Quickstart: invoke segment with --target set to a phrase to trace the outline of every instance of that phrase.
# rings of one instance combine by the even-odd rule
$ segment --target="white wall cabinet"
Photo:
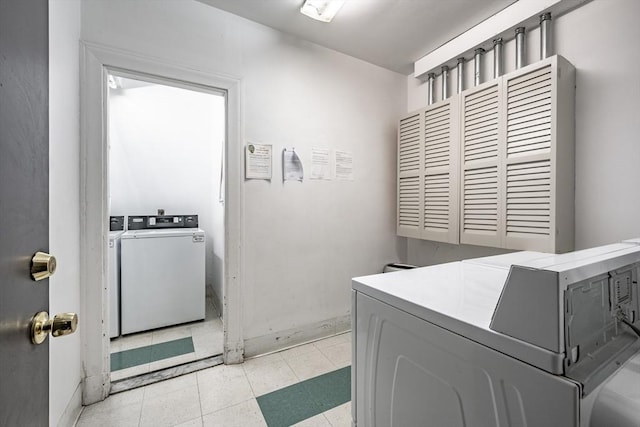
[[[575,139],[575,69],[568,61],[558,55],[523,68],[504,77],[502,96],[504,133],[502,164],[503,173],[502,196],[504,203],[501,213],[504,219],[502,234],[502,247],[520,250],[535,250],[560,253],[573,250],[574,242],[575,170],[574,161]]]
[[[500,161],[502,155],[500,142],[502,130],[500,124],[500,98],[502,83],[501,79],[483,84],[460,94],[461,102],[460,138],[461,152],[461,206],[460,243],[500,247],[501,231],[501,210],[500,184],[502,180]]]
[[[572,65],[561,56],[553,56],[453,96],[449,99],[412,113],[400,121],[398,144],[398,234],[402,236],[454,243],[551,252],[567,252],[574,248],[574,209],[575,71]]]
[[[459,175],[458,110],[457,96],[440,102],[412,113],[400,121],[398,140],[398,178],[397,229],[398,235],[451,243],[458,243],[458,228],[459,208],[458,185]]]

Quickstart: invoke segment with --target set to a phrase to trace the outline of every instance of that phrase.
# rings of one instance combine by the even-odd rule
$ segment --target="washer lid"
[[[563,374],[563,355],[530,344],[490,329],[491,320],[508,276],[511,265],[549,256],[549,254],[526,251],[476,259],[429,266],[386,274],[380,274],[354,278],[352,282],[353,289],[452,332],[534,366],[555,374]]]
[[[124,233],[121,238],[126,239],[157,238],[175,237],[192,236],[199,236],[204,237],[205,233],[202,229],[196,228],[183,228],[181,229],[171,229],[149,230],[131,230]]]

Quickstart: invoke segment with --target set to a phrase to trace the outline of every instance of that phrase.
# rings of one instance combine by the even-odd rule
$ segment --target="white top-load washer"
[[[640,418],[640,341],[636,332],[639,321],[638,277],[640,266],[640,240],[558,255],[532,252],[520,252],[353,279],[352,308],[353,357],[352,364],[352,426],[555,426],[572,427],[637,426]]]
[[[198,215],[177,215],[175,216],[129,216],[128,221],[128,231],[121,236],[121,302],[122,334],[127,334],[204,319],[205,315],[205,232],[198,228]]]
[[[110,338],[114,338],[120,336],[120,258],[121,236],[124,232],[124,216],[110,216],[109,244],[108,249],[108,272],[109,294],[109,328]]]

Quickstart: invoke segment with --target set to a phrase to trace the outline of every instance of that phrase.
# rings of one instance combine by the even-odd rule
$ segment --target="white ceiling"
[[[413,73],[413,62],[518,0],[348,0],[331,23],[324,23],[312,20],[298,12],[304,0],[198,0],[207,4],[340,52],[406,75]]]

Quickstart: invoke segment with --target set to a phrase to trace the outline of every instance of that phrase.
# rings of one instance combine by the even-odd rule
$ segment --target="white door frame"
[[[244,348],[241,317],[243,196],[242,190],[243,162],[241,136],[241,80],[205,70],[196,70],[159,59],[81,41],[80,115],[81,119],[80,142],[80,217],[81,332],[83,371],[83,404],[90,404],[105,399],[110,389],[109,344],[107,298],[108,191],[107,76],[109,70],[116,69],[140,75],[147,75],[225,91],[227,102],[227,134],[225,150],[225,238],[223,298],[224,363],[242,363]]]

